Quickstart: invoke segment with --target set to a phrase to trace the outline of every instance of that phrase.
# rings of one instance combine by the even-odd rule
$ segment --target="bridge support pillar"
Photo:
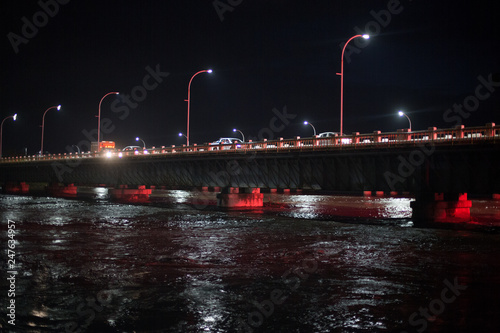
[[[47,186],[46,190],[50,196],[57,197],[71,198],[77,196],[77,188],[74,184],[62,185],[58,183],[52,183]]]
[[[412,218],[416,224],[446,223],[463,223],[470,222],[470,209],[472,204],[470,200],[467,199],[467,193],[430,193],[418,195],[415,200],[410,203],[412,210]]]
[[[136,188],[129,188],[126,186],[122,185],[117,188],[107,190],[112,200],[116,200],[120,202],[133,203],[140,203],[149,202],[150,196],[152,192],[152,189],[146,189],[146,185],[141,185]]]
[[[8,182],[4,185],[3,190],[3,192],[9,194],[27,194],[29,191],[29,184],[28,184],[24,182]]]
[[[246,208],[263,207],[263,193],[260,193],[260,188],[243,188],[227,187],[223,188],[221,193],[217,194],[217,206],[225,208]]]

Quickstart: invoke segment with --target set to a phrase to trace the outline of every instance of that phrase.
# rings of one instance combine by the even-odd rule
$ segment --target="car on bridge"
[[[235,144],[236,149],[237,148],[241,148],[241,144],[244,142],[242,140],[237,138],[232,138],[222,137],[218,139],[218,140],[208,144],[211,145],[225,145],[221,147],[223,148],[214,148],[217,149],[230,149],[233,147],[228,145]]]
[[[123,147],[122,151],[130,151],[143,150],[143,147],[137,146],[128,146],[124,148]]]
[[[128,155],[133,152],[133,154],[138,155],[138,154],[144,152],[142,153],[147,154],[147,149],[146,151],[143,147],[137,146],[127,146],[121,150],[124,152],[125,152],[126,155]]]
[[[333,138],[339,136],[341,136],[339,132],[323,132],[318,135],[318,138],[324,139],[327,138]],[[352,143],[352,140],[349,138],[342,138],[341,141],[343,144],[347,144]],[[324,142],[319,144],[325,145],[323,144],[332,144],[327,141]]]
[[[340,134],[337,132],[323,132],[318,135],[318,138],[323,138],[339,136]]]

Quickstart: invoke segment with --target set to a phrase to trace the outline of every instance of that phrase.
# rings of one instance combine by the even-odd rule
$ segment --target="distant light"
[[[123,157],[123,153],[121,152],[119,152],[118,157],[121,158]]]
[[[111,150],[110,152],[109,150],[106,154],[107,159],[108,158],[111,158],[112,156]]]
[[[210,69],[206,71],[209,73],[212,73],[212,69]]]
[[[402,111],[399,111],[398,113],[401,118],[404,114]]]
[[[364,34],[362,37],[365,39],[369,39],[371,37],[367,34]]]
[[[304,125],[307,125],[308,123],[308,121],[304,121]]]
[[[57,108],[58,112],[61,108],[61,105],[58,105]]]
[[[17,118],[17,112],[13,117],[14,122]]]

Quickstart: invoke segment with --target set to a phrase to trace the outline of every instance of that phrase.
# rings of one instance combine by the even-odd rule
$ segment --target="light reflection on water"
[[[237,330],[261,332],[362,332],[374,331],[395,332],[415,332],[422,327],[408,321],[411,315],[441,295],[444,279],[467,285],[467,289],[433,321],[427,321],[430,331],[494,332],[500,327],[495,319],[500,307],[496,295],[500,294],[500,264],[496,258],[500,248],[498,230],[470,231],[410,228],[409,198],[393,198],[268,194],[265,201],[271,205],[259,211],[218,211],[213,206],[215,193],[203,193],[203,199],[210,198],[204,209],[195,209],[189,204],[198,198],[196,193],[181,191],[165,191],[156,195],[167,200],[147,205],[119,204],[98,199],[85,201],[37,197],[0,196],[1,225],[6,228],[6,219],[16,220],[19,276],[16,285],[18,329],[32,332],[64,331],[65,325],[75,323],[83,332],[233,332]],[[474,208],[479,219],[498,215],[498,202],[478,200]],[[110,303],[90,306],[89,301],[96,302],[103,291],[110,296]],[[279,290],[285,298],[283,302],[269,303]],[[6,279],[2,271],[0,289],[7,290]],[[4,309],[7,301],[3,297],[0,304]]]

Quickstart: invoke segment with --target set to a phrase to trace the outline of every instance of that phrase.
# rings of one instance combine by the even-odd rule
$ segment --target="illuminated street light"
[[[239,132],[242,136],[242,141],[245,142],[245,137],[242,131],[241,131],[237,129],[233,129],[233,132]]]
[[[185,135],[181,132],[177,135],[179,135],[179,137],[185,137],[187,140],[187,136]]]
[[[98,151],[100,151],[100,129],[101,111],[101,104],[104,98],[108,96],[109,95],[114,94],[119,95],[119,92],[109,92],[101,98],[99,105],[98,118],[98,131],[97,146]]]
[[[143,145],[143,149],[147,148],[146,147],[145,141],[141,139],[138,137],[137,136],[135,140],[137,141],[141,140],[139,141],[142,141]]]
[[[341,64],[341,72],[336,74],[341,76],[341,96],[340,117],[340,135],[343,135],[343,91],[344,71],[344,54],[346,47],[350,41],[356,38],[361,37],[365,39],[369,39],[370,36],[366,34],[362,35],[356,35],[350,38],[345,44],[342,51]]]
[[[409,128],[410,132],[412,131],[412,127],[410,118],[402,111],[399,111],[398,113],[401,118],[403,115],[408,119],[409,123]]]
[[[314,126],[310,123],[308,121],[304,121],[304,125],[310,125],[313,129],[314,133],[313,136],[316,136],[316,130]]]
[[[210,69],[206,70],[202,70],[194,74],[189,82],[188,87],[188,95],[187,100],[184,100],[188,102],[187,111],[187,136],[186,134],[187,142],[187,146],[189,146],[189,140],[190,128],[189,124],[190,120],[190,91],[191,83],[194,77],[199,74],[206,72],[207,73],[212,73],[212,70]]]
[[[7,117],[2,120],[0,127],[0,159],[2,156],[2,146],[3,128],[3,124],[7,119],[12,118],[13,118],[13,121],[16,121],[17,117],[17,113],[15,114]]]
[[[43,155],[43,150],[44,132],[44,119],[47,112],[51,109],[57,109],[59,111],[61,107],[61,105],[57,105],[59,106],[53,106],[47,109],[44,113],[42,119],[42,123],[41,128],[42,126],[41,142],[41,146],[40,155]]]

